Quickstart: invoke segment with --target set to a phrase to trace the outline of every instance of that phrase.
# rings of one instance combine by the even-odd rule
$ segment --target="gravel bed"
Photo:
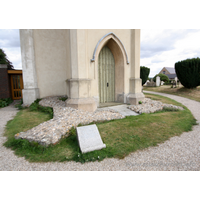
[[[129,109],[135,112],[140,114],[145,113],[154,113],[154,112],[163,110],[165,108],[169,108],[175,110],[183,110],[183,108],[179,106],[177,106],[170,104],[165,104],[159,101],[152,100],[149,98],[145,98],[142,102],[142,103],[143,104],[135,105],[128,106]]]
[[[149,170],[156,171],[172,170],[174,171],[181,170],[200,171],[200,125],[194,126],[192,131],[188,132],[185,132],[180,136],[173,137],[161,144],[155,147],[149,147],[149,148],[132,153],[123,159],[105,159],[100,162],[96,161],[82,164],[71,161],[72,162],[65,162],[61,163],[57,162],[39,163],[30,163],[22,157],[17,157],[11,150],[4,147],[3,144],[7,139],[3,136],[3,128],[6,124],[18,111],[12,105],[5,108],[0,109],[0,128],[0,171],[58,171],[74,171],[78,170],[83,171],[117,171],[128,171],[132,170],[141,171]],[[157,94],[171,98],[181,103],[190,109],[196,119],[200,122],[200,103],[192,100],[187,99],[182,97],[160,93],[155,93]],[[153,93],[152,91],[147,93]]]
[[[103,121],[117,119],[121,119],[125,117],[125,116],[119,113],[112,110],[98,110],[94,112],[89,112],[76,109],[68,107],[65,107],[65,102],[60,100],[59,101],[59,97],[47,97],[49,98],[42,99],[39,103],[40,105],[45,106],[53,107],[54,116],[51,120],[44,122],[33,128],[25,132],[21,132],[16,134],[15,137],[17,139],[26,139],[30,141],[30,142],[33,141],[37,142],[42,145],[48,146],[50,144],[56,144],[63,137],[67,137],[70,129],[73,127],[77,127],[80,124],[85,125],[90,123],[93,122]]]

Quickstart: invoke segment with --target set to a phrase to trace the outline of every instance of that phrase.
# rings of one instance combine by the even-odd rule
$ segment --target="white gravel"
[[[2,146],[6,139],[3,135],[3,128],[6,124],[17,112],[16,108],[12,106],[8,106],[8,107],[0,109],[0,171],[42,171],[68,171],[73,170],[88,171],[93,170],[97,171],[99,170],[103,171],[104,170],[108,171],[113,170],[121,171],[132,170],[154,170],[152,171],[159,170],[161,171],[166,170],[171,170],[175,171],[180,170],[200,171],[200,125],[194,126],[192,131],[188,132],[184,132],[180,137],[174,137],[167,141],[155,147],[151,147],[144,150],[132,153],[128,156],[123,159],[105,159],[100,162],[91,162],[82,164],[74,162],[65,162],[61,163],[57,162],[39,163],[30,163],[23,158],[15,156],[13,151]],[[158,93],[159,94],[173,99],[181,103],[190,109],[196,119],[200,122],[200,103],[195,101],[173,95]]]

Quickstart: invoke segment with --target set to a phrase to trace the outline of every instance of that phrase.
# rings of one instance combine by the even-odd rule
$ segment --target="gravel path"
[[[176,136],[165,142],[161,144],[156,147],[150,147],[144,150],[133,153],[123,159],[105,159],[99,163],[98,161],[83,164],[74,162],[65,162],[61,163],[57,162],[39,163],[30,163],[21,157],[19,158],[14,155],[13,151],[2,146],[2,145],[7,139],[1,135],[3,135],[3,128],[0,129],[0,170],[3,171],[34,171],[32,170],[39,171],[41,170],[46,171],[52,171],[57,170],[61,171],[80,170],[96,170],[106,171],[113,170],[121,171],[132,170],[149,170],[147,171],[154,170],[152,171],[159,170],[161,171],[166,170],[171,170],[175,171],[180,170],[200,171],[200,125],[195,125],[192,131],[188,132],[184,132],[181,136]],[[200,122],[200,103],[192,100],[187,99],[182,97],[160,93],[156,93],[170,98],[171,98],[181,103],[190,109],[196,119]],[[17,110],[12,106],[0,109],[0,127],[4,127],[8,121],[17,113]],[[153,92],[147,92],[150,93],[155,93]]]

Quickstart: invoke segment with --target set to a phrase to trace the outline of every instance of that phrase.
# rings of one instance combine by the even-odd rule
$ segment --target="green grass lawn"
[[[198,88],[188,89],[182,86],[180,86],[176,88],[171,88],[171,85],[162,85],[164,86],[156,87],[151,87],[143,86],[143,90],[158,92],[163,93],[171,94],[180,96],[194,100],[199,101],[200,103],[200,86],[196,87]]]
[[[78,144],[75,130],[73,127],[70,137],[62,138],[58,144],[46,147],[39,145],[36,143],[31,143],[26,140],[15,140],[14,135],[19,132],[25,131],[50,118],[47,114],[39,112],[31,112],[27,109],[19,111],[17,115],[13,120],[8,122],[5,134],[8,138],[8,140],[4,145],[14,150],[16,155],[24,157],[31,162],[67,161],[75,161],[84,163],[89,161],[102,160],[105,158],[123,158],[132,152],[144,149],[151,146],[154,146],[165,141],[174,136],[178,136],[183,132],[192,130],[192,126],[196,124],[196,121],[190,111],[186,107],[175,101],[165,97],[147,94],[146,96],[163,102],[185,107],[185,109],[181,111],[171,112],[160,112],[149,114],[143,114],[136,116],[130,116],[123,119],[104,122],[97,124],[99,131],[103,141],[106,145],[106,148],[101,150],[90,152],[85,154],[81,154]]]
[[[29,109],[24,109],[19,111],[13,120],[8,121],[6,128],[6,132],[5,134],[8,138],[8,140],[13,138],[14,135],[18,133],[23,131],[24,132],[36,126],[45,121],[47,121],[51,119],[51,117],[47,114],[42,112],[36,111],[32,112],[31,113]]]

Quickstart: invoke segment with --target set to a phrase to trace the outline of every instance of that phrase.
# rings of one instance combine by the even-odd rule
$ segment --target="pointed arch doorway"
[[[104,106],[103,104],[107,102],[112,102],[113,106],[113,102],[118,103],[126,103],[126,98],[128,91],[129,87],[129,83],[125,77],[128,73],[129,68],[125,66],[129,65],[128,56],[124,47],[124,46],[118,37],[113,33],[108,33],[101,38],[97,44],[95,48],[91,62],[95,62],[95,70],[97,73],[97,79],[96,77],[97,82],[96,84],[98,93],[96,94],[98,95],[96,99],[98,106]],[[107,79],[108,80],[105,80],[106,74],[101,72],[101,69],[103,72],[103,63],[107,59],[105,55],[104,54],[107,48],[107,54],[109,54],[108,57],[112,57],[112,63],[115,65],[112,65],[111,70],[110,69],[112,75],[110,79],[108,74]],[[111,97],[108,96],[110,95]]]
[[[99,89],[99,99],[100,103],[113,102],[115,101],[115,62],[114,57],[110,49],[106,46],[104,46],[100,52],[99,54],[98,61],[98,71]]]

